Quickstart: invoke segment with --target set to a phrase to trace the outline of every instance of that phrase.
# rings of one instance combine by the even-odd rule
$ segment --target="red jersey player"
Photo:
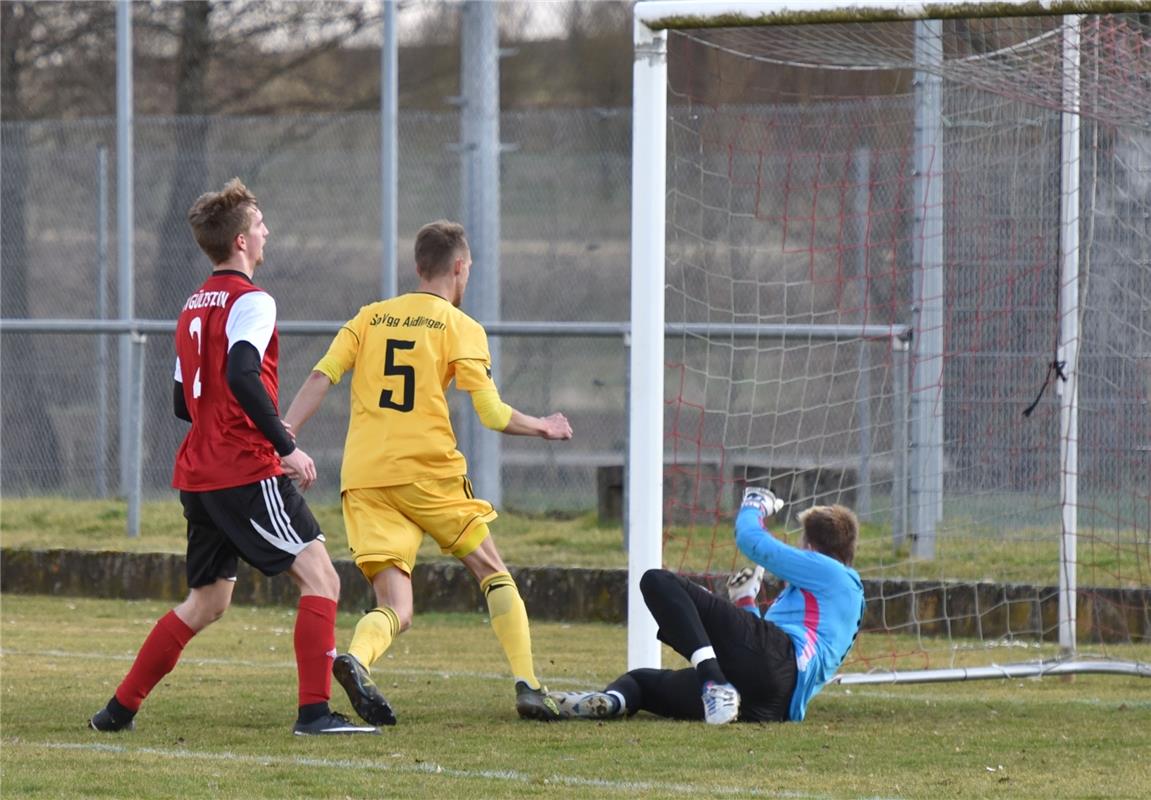
[[[195,634],[222,616],[231,602],[239,558],[269,576],[287,572],[301,590],[293,638],[299,679],[299,710],[293,732],[297,735],[379,733],[377,727],[355,724],[329,708],[339,579],[325,548],[323,534],[292,479],[305,489],[316,479],[313,460],[297,446],[278,415],[276,306],[272,297],[251,282],[269,234],[254,195],[236,178],[219,191],[202,195],[190,209],[189,220],[198,244],[214,265],[211,275],[186,301],[177,321],[174,413],[192,424],[176,456],[173,484],[179,491],[187,523],[187,599],[158,621],[140,649],[129,672],[105,707],[89,719],[91,729],[108,732],[133,729],[136,712],[151,690],[175,666],[185,645]]]

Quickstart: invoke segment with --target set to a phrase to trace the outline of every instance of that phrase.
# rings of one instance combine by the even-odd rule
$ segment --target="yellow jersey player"
[[[377,605],[358,622],[347,652],[334,659],[333,675],[345,690],[359,716],[374,724],[395,724],[395,715],[369,674],[371,668],[413,619],[411,574],[423,535],[430,535],[444,552],[460,559],[479,583],[488,605],[492,627],[508,659],[515,682],[517,710],[521,717],[548,721],[561,718],[557,707],[538,681],[534,669],[528,618],[524,603],[489,534],[488,524],[498,516],[491,504],[473,494],[451,424],[446,389],[454,379],[457,389],[468,392],[483,425],[510,435],[530,435],[552,440],[570,440],[573,430],[562,412],[540,418],[523,414],[503,402],[491,377],[491,361],[485,329],[459,309],[473,263],[463,227],[455,222],[437,221],[420,228],[415,241],[415,261],[420,283],[417,291],[367,305],[343,326],[290,405],[284,420],[296,434],[319,406],[329,388],[351,370],[351,410],[341,473],[342,506],[349,543],[358,567],[373,586]]]

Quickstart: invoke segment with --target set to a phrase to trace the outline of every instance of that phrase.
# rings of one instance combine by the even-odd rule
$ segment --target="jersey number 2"
[[[202,335],[202,318],[197,316],[192,318],[189,323],[189,333],[196,344],[197,356],[200,356]],[[199,398],[202,392],[201,375],[200,365],[197,363],[192,386],[192,399]]]
[[[415,342],[410,340],[401,340],[387,339],[386,344],[384,371],[384,376],[398,376],[403,378],[403,385],[401,393],[401,399],[399,403],[392,401],[395,394],[392,389],[382,389],[378,405],[382,408],[391,409],[403,412],[408,412],[414,409],[414,396],[415,368],[409,365],[402,365],[395,363],[396,350],[410,350],[415,348]]]

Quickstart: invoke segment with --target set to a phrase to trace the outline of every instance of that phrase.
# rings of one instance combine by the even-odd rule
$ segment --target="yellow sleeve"
[[[458,368],[460,362],[468,360],[482,362],[490,369],[491,359],[486,333],[481,324],[460,313],[458,321],[454,328],[448,347],[448,360]],[[484,387],[460,384],[457,380],[457,387],[465,391],[469,391]]]
[[[482,424],[489,429],[497,431],[503,431],[509,423],[512,415],[513,409],[501,400],[498,391],[493,388],[476,390],[470,393],[473,406]]]
[[[454,363],[455,384],[457,389],[461,391],[473,392],[489,390],[495,392],[497,388],[492,377],[490,359],[464,359]]]
[[[332,342],[327,352],[316,364],[312,369],[326,375],[332,384],[338,384],[343,374],[354,367],[359,347],[359,338],[351,326],[354,321],[341,328]]]

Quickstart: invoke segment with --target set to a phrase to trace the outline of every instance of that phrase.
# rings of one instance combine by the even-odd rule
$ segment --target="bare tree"
[[[271,100],[267,98],[273,84],[306,67],[364,29],[373,20],[361,4],[322,2],[215,2],[192,0],[175,5],[176,19],[161,14],[151,15],[146,47],[152,54],[174,50],[174,114],[180,118],[171,165],[168,198],[157,232],[160,241],[149,290],[141,292],[141,313],[167,317],[173,286],[192,290],[202,275],[202,257],[189,234],[186,211],[198,195],[209,188],[208,144],[211,140],[212,119],[231,113],[250,114],[270,110]]]
[[[0,239],[0,259],[3,263],[3,290],[0,294],[0,317],[26,318],[30,311],[30,268],[26,223],[28,187],[27,158],[29,132],[24,120],[36,117],[48,101],[33,79],[51,65],[72,61],[89,62],[107,22],[99,3],[26,3],[0,2],[0,116],[6,123],[3,133],[3,168],[0,172],[0,204],[4,209]],[[0,361],[4,365],[3,418],[9,422],[2,427],[0,481],[7,487],[32,485],[40,489],[52,489],[60,483],[59,445],[49,417],[45,384],[32,378],[42,369],[32,336],[7,334],[0,339]],[[79,72],[75,80],[60,84],[57,96],[65,102],[91,88]]]
[[[169,175],[147,178],[167,196],[157,223],[147,223],[159,244],[138,264],[137,315],[171,317],[171,296],[192,290],[203,274],[203,257],[195,246],[186,223],[186,211],[208,181],[212,120],[220,115],[265,113],[290,107],[332,109],[332,103],[362,104],[363,87],[351,95],[340,69],[315,67],[377,20],[363,4],[332,1],[302,3],[283,0],[196,0],[184,3],[133,4],[135,101],[137,115],[176,114],[178,136],[160,146],[172,149],[152,163],[169,163]],[[4,121],[3,196],[3,317],[27,317],[30,311],[26,220],[28,129],[19,121],[112,115],[115,108],[115,5],[107,2],[12,2],[0,1],[0,60],[3,66],[0,111]],[[36,376],[42,368],[35,362],[34,337],[5,335],[3,343],[4,382],[18,391],[4,391],[4,418],[27,420],[26,424],[4,427],[4,480],[8,484],[37,464],[36,486],[55,486],[59,473],[56,442],[44,409],[46,379],[20,380],[17,376]],[[149,359],[148,391],[150,407],[164,407],[170,393],[170,365],[160,355]],[[166,462],[172,448],[152,441],[150,451]],[[372,71],[364,82],[375,95],[378,71]]]
[[[632,52],[631,3],[618,0],[595,2],[584,0],[573,0],[567,7],[566,19],[568,55],[569,63],[580,65],[569,73],[577,80],[578,91],[587,104],[615,108],[630,105]]]
[[[91,115],[110,112],[114,107],[114,61],[108,57],[110,44],[114,42],[115,6],[105,2],[11,2],[4,0],[0,39],[9,91],[4,99],[3,116],[4,121]]]
[[[208,190],[212,174],[208,151],[214,120],[229,113],[256,114],[283,108],[285,89],[292,75],[307,71],[307,90],[323,94],[324,87],[316,86],[310,67],[375,21],[362,4],[338,2],[270,2],[266,0],[234,2],[189,1],[175,5],[175,18],[162,13],[148,16],[145,50],[153,55],[174,51],[174,112],[179,118],[169,172],[167,200],[156,230],[157,243],[138,292],[140,315],[165,319],[173,315],[172,298],[190,293],[204,277],[207,262],[192,238],[186,213],[198,195]],[[147,389],[151,407],[164,407],[171,390],[171,364],[159,357],[150,361]],[[161,426],[158,443],[153,436],[149,456],[150,466],[160,470],[175,446],[180,428]],[[267,149],[272,156],[280,143],[267,142]]]

